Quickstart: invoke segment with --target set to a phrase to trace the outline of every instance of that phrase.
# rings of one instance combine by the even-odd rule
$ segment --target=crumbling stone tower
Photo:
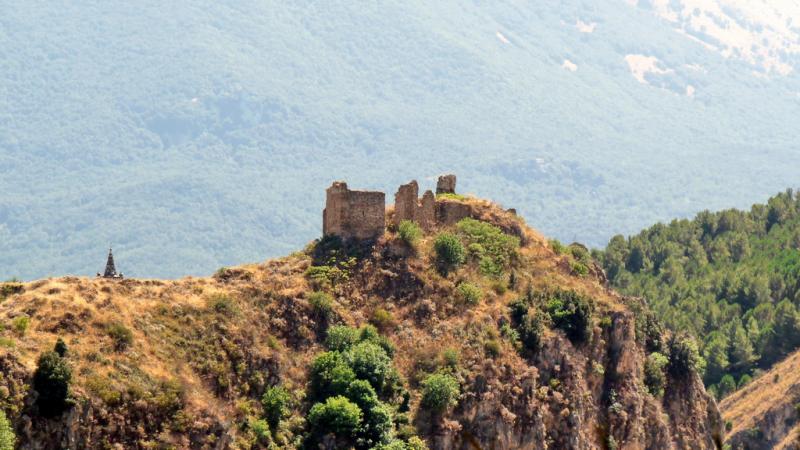
[[[456,175],[452,174],[447,174],[439,177],[437,183],[436,194],[455,194],[456,184]]]
[[[365,240],[374,239],[382,235],[385,229],[385,196],[384,192],[350,190],[345,182],[336,181],[326,191],[326,204],[323,214],[323,235],[336,235],[344,239],[354,239]]]
[[[395,206],[394,221],[395,225],[399,225],[401,221],[406,220],[416,221],[422,229],[429,231],[435,226],[435,198],[432,192],[428,190],[424,193],[421,202],[418,196],[418,185],[415,179],[409,183],[400,186],[395,196]]]

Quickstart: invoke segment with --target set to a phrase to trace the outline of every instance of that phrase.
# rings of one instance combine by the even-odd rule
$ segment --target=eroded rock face
[[[628,311],[613,315],[612,324],[606,331],[596,327],[591,342],[575,346],[563,336],[549,340],[527,367],[497,366],[490,361],[466,381],[466,392],[457,410],[447,420],[435,425],[433,449],[494,449],[592,449],[613,447],[619,449],[719,449],[720,423],[719,414],[713,401],[705,392],[696,375],[688,382],[673,382],[673,390],[660,400],[649,394],[643,386],[644,350],[636,341],[633,315]]]

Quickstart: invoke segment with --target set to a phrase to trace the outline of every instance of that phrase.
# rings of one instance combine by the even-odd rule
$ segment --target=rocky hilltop
[[[301,448],[472,449],[687,449],[720,448],[723,430],[719,413],[694,370],[694,350],[689,342],[664,334],[641,300],[623,297],[605,287],[604,275],[581,245],[563,246],[547,241],[512,212],[488,201],[461,196],[448,189],[415,202],[416,183],[402,189],[402,213],[390,207],[377,218],[371,200],[369,221],[359,223],[357,211],[340,214],[346,186],[335,187],[336,200],[326,208],[326,227],[362,234],[358,223],[381,228],[371,240],[343,239],[334,233],[285,258],[221,269],[211,277],[165,281],[68,277],[3,285],[0,307],[0,406],[14,426],[18,449],[140,448]],[[69,387],[66,399],[52,385]]]

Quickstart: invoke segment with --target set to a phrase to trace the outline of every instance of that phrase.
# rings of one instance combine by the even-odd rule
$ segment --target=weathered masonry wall
[[[430,190],[426,191],[421,200],[418,197],[418,185],[415,180],[400,187],[395,195],[395,206],[394,221],[395,225],[399,225],[401,221],[406,220],[416,221],[424,230],[429,231],[435,226],[435,198],[433,194]]]
[[[385,229],[385,193],[373,191],[351,191],[344,182],[335,182],[326,190],[326,204],[323,214],[323,235],[336,235],[346,239],[374,239],[382,235]],[[470,206],[457,200],[447,199],[437,200],[432,191],[428,190],[419,199],[419,186],[415,180],[400,186],[395,196],[394,224],[398,226],[402,220],[416,221],[424,231],[432,231],[435,227],[452,225],[471,214],[472,210]],[[437,193],[455,194],[456,175],[444,175],[438,178]]]
[[[383,234],[385,227],[385,193],[373,191],[357,191],[349,190],[345,182],[335,182],[326,190],[326,206],[323,212],[323,235],[336,235],[346,239],[373,239]]]

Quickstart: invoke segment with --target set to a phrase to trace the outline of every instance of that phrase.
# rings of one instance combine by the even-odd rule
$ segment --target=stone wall
[[[336,235],[345,239],[359,239],[363,240],[374,239],[382,235],[385,228],[385,193],[373,191],[351,191],[344,182],[335,182],[326,190],[326,205],[323,211],[323,235]],[[420,200],[418,183],[414,180],[406,184],[401,185],[395,195],[395,206],[393,223],[398,226],[402,220],[410,220],[418,223],[422,229],[428,232],[439,226],[447,226],[455,224],[460,220],[471,215],[472,209],[469,205],[454,199],[437,199],[431,190],[426,190]],[[437,193],[455,193],[456,175],[444,175],[438,178]]]
[[[444,175],[439,177],[437,183],[436,194],[455,194],[456,184],[456,176],[452,174]]]
[[[363,240],[374,239],[383,234],[385,227],[385,193],[373,191],[356,191],[348,189],[347,184],[343,182],[334,182],[326,191],[326,206],[323,212],[323,235],[336,235],[344,239],[358,239]]]
[[[435,198],[432,191],[428,190],[424,193],[421,202],[418,196],[418,185],[415,179],[409,183],[401,186],[395,195],[395,201],[394,224],[398,226],[402,220],[409,220],[417,222],[421,228],[427,231],[431,230],[435,224]]]

